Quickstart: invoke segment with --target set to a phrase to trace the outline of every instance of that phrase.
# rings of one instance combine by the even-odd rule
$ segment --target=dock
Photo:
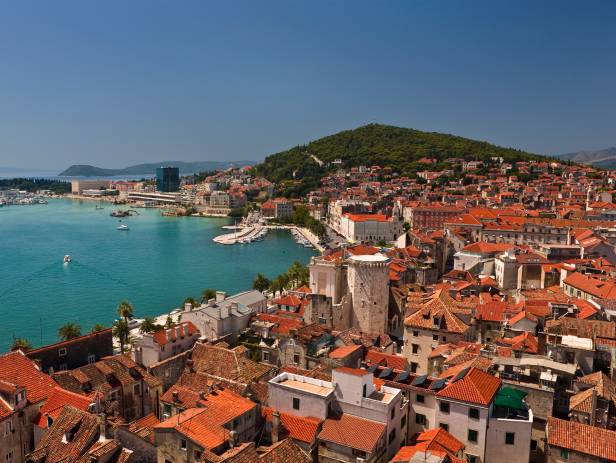
[[[250,240],[256,237],[261,232],[264,227],[261,226],[245,227],[240,231],[235,232],[222,235],[213,238],[213,241],[219,244],[228,245],[235,244],[243,240]]]

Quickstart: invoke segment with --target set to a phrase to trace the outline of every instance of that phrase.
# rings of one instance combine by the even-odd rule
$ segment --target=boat
[[[126,231],[124,230],[129,230],[129,229],[128,225],[124,224],[120,224],[117,228],[117,230]]]
[[[71,256],[69,255],[65,255],[63,259],[63,261],[66,265],[66,263],[70,263],[71,261]]]

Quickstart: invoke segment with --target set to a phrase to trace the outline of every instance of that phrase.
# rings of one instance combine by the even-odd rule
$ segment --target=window
[[[446,402],[441,402],[439,403],[440,411],[443,413],[450,413],[450,404]]]
[[[478,419],[480,418],[480,414],[479,409],[473,408],[469,408],[468,414],[469,418],[474,419]]]
[[[532,452],[537,450],[537,440],[531,440],[530,448]]]
[[[419,345],[415,344],[412,344],[412,352],[413,354],[417,354],[419,351]]]
[[[367,397],[367,386],[365,383],[363,386],[363,393],[362,391],[363,397]]]
[[[515,433],[511,432],[507,432],[505,435],[505,444],[510,445],[514,445],[515,439]]]
[[[450,430],[449,429],[449,425],[446,423],[439,423],[439,427],[445,430],[446,431]]]
[[[95,354],[89,354],[88,357],[88,361],[87,359],[88,364],[92,364],[95,363],[96,359],[96,358]]]
[[[569,452],[567,449],[561,449],[560,454],[561,459],[566,460],[568,460]]]
[[[292,403],[293,409],[298,410],[300,409],[300,399],[298,398],[293,398],[293,402]]]
[[[354,449],[352,451],[353,456],[358,457],[364,459],[366,458],[366,452],[360,450]],[[322,442],[323,447],[327,448],[325,444],[324,446]]]
[[[12,432],[12,420],[11,422],[10,420],[5,423],[5,427],[4,436],[7,436],[11,434]]]
[[[5,456],[5,462],[8,463],[12,463],[13,459],[12,460],[13,455],[12,451],[10,452],[8,452]]]
[[[269,352],[265,351],[263,351],[262,354],[262,360],[266,362],[270,361],[269,360]]]
[[[402,417],[401,422],[401,428],[404,428],[406,424],[407,417],[405,413]]]
[[[415,330],[412,332],[412,336],[414,337],[418,337],[419,335],[419,331]]]
[[[322,317],[319,317],[318,320],[319,324],[326,324],[327,322],[326,318]]]
[[[180,449],[184,451],[188,450],[187,449],[187,441],[185,439],[181,439],[180,442]]]
[[[67,349],[65,348],[60,348],[58,351],[58,355],[62,357],[62,356],[66,356],[67,354]]]
[[[388,444],[391,444],[395,439],[396,435],[396,431],[394,428],[389,434],[388,440]]]
[[[439,334],[433,334],[433,339],[434,341],[438,341],[439,336],[437,335]]]
[[[425,425],[426,423],[426,416],[422,414],[416,414],[415,419],[416,424]]]
[[[197,450],[194,450],[194,459],[195,461],[199,461],[201,458],[201,451]]]
[[[478,432],[475,430],[469,429],[468,432],[467,436],[467,440],[470,442],[476,443],[478,439]]]
[[[477,456],[469,454],[467,454],[466,457],[468,463],[476,463],[477,461]]]
[[[395,408],[396,407],[392,408],[391,412],[390,417],[392,420],[395,418]]]
[[[424,395],[418,394],[416,394],[416,402],[420,403],[424,403],[425,402],[425,398]]]
[[[414,362],[411,362],[410,366],[412,374],[416,372],[418,367],[418,363]]]
[[[294,353],[293,357],[293,361],[295,364],[299,364],[300,362],[300,357],[299,353]]]

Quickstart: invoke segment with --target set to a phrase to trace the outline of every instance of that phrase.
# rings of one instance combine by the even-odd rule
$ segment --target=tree
[[[21,350],[22,352],[26,352],[32,349],[32,344],[25,338],[24,338],[19,337],[15,338],[11,346],[11,351]]]
[[[211,288],[207,288],[202,291],[202,303],[207,302],[207,301],[216,297],[216,290]]]
[[[255,278],[253,282],[253,289],[257,290],[261,292],[262,292],[268,289],[270,285],[270,280],[260,273],[258,273]]]
[[[163,326],[156,324],[155,319],[152,317],[145,317],[143,321],[140,326],[140,332],[143,333],[152,333],[160,330]]]
[[[175,324],[172,319],[171,315],[168,315],[165,324],[165,328],[172,328]]]
[[[409,231],[411,227],[409,222],[405,221],[403,224],[403,228],[405,232],[408,232]]]
[[[81,336],[81,330],[80,326],[72,322],[69,322],[59,328],[58,333],[59,338],[64,341],[72,339]]]
[[[199,306],[199,304],[195,298],[191,297],[188,297],[184,299],[183,303],[184,305],[188,303],[191,304],[191,307],[194,308],[198,306]]]
[[[102,324],[98,323],[94,325],[91,330],[91,333],[94,333],[102,331],[106,329],[106,326]]]
[[[122,301],[118,306],[117,310],[117,314],[121,317],[123,318],[127,325],[128,327],[128,319],[133,317],[133,306],[127,301]]]
[[[118,339],[121,349],[121,353],[123,354],[125,349],[125,345],[128,344],[130,333],[129,327],[128,326],[128,322],[124,319],[119,319],[114,322],[113,329],[112,333],[114,337]]]

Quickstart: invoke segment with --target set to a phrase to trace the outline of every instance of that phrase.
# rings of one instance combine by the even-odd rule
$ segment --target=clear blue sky
[[[4,2],[0,16],[0,167],[63,168],[75,162],[115,168],[146,161],[262,159],[265,155],[344,129],[374,122],[452,133],[547,154],[616,146],[616,2],[612,1],[338,1],[112,1]]]

